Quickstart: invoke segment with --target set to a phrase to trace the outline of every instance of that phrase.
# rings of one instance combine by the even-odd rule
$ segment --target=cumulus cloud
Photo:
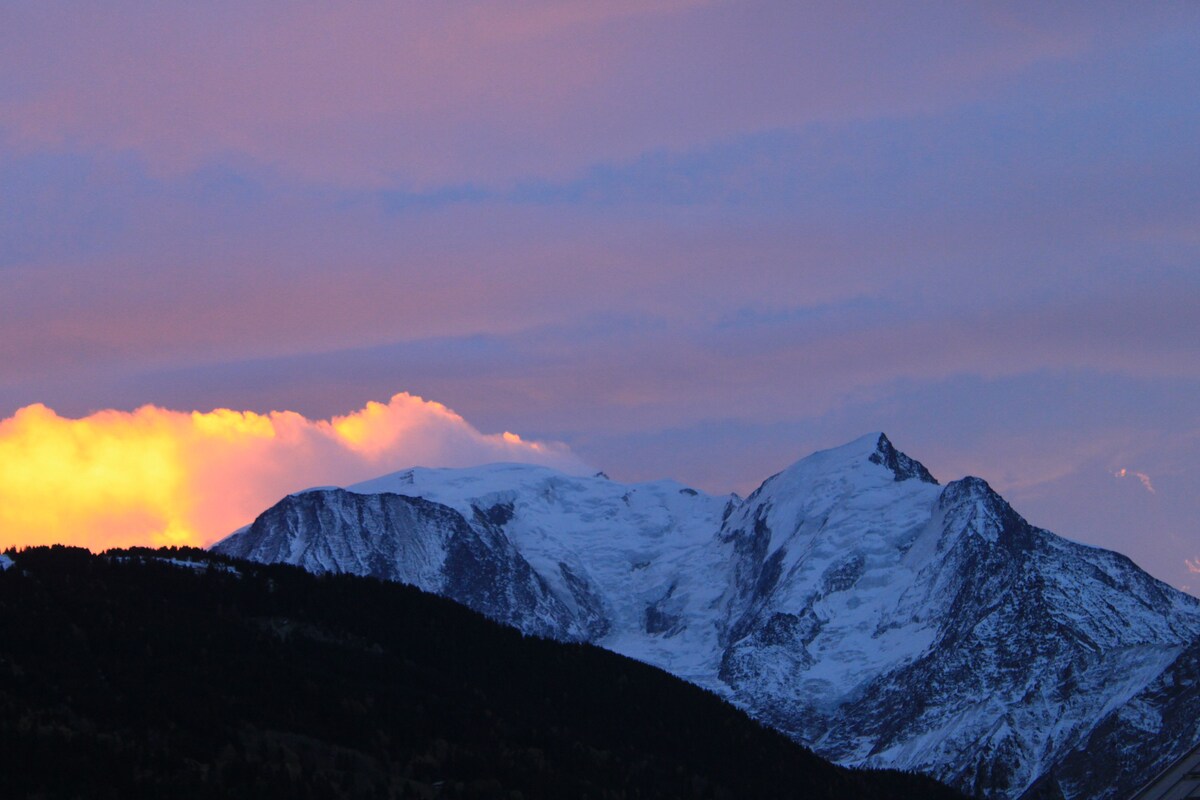
[[[26,406],[0,422],[0,547],[64,542],[97,550],[115,546],[180,544],[206,545],[246,523],[285,494],[315,485],[346,484],[410,466],[460,466],[499,461],[533,462],[577,472],[585,467],[563,444],[526,441],[514,433],[484,434],[442,404],[402,392],[385,403],[372,402],[350,414],[315,421],[290,410],[265,414],[225,409],[187,413],[147,405],[131,412],[104,410],[79,419],[64,418],[42,404]]]

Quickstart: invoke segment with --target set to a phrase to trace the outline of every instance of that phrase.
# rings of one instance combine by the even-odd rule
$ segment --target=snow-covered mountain
[[[872,434],[837,449],[816,453],[769,479],[748,498],[710,496],[670,481],[625,485],[598,475],[582,479],[537,466],[503,464],[467,469],[412,469],[344,489],[318,489],[290,496],[214,548],[229,555],[405,581],[449,597],[530,633],[591,642],[650,663],[718,692],[768,723],[841,763],[919,770],[983,797],[1119,797],[1200,738],[1194,710],[1200,703],[1200,602],[1150,577],[1121,555],[1068,541],[1030,525],[982,480],[968,477],[941,487],[923,466],[896,450],[883,434]]]

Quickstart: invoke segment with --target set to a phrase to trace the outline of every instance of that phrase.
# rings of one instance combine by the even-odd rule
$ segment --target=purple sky
[[[445,403],[480,429],[568,443],[578,457],[622,480],[671,476],[706,489],[745,491],[800,456],[880,428],[945,482],[971,472],[987,479],[1036,525],[1125,552],[1158,577],[1200,594],[1200,15],[1200,4],[827,4],[660,1],[471,3],[131,2],[71,4],[43,0],[0,5],[0,420],[37,401],[67,415],[153,403],[172,408],[292,409],[314,417],[348,412],[405,390]]]

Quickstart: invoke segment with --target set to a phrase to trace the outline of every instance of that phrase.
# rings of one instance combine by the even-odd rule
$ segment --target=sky
[[[208,542],[252,518],[256,503],[308,485],[346,483],[400,467],[527,459],[630,481],[670,477],[712,492],[744,492],[800,457],[879,429],[943,481],[981,475],[1035,525],[1125,553],[1162,580],[1200,595],[1200,3],[834,3],[674,0],[555,2],[12,2],[0,3],[0,509],[0,544],[70,535],[81,544]]]

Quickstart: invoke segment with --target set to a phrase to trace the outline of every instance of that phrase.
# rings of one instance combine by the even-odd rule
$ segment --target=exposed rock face
[[[591,642],[654,664],[720,693],[761,719],[840,763],[921,770],[983,797],[1119,797],[1200,738],[1200,602],[1153,579],[1121,555],[1071,542],[1030,525],[982,480],[968,477],[941,487],[924,466],[900,452],[880,433],[811,456],[769,479],[747,499],[708,496],[669,481],[625,486],[601,476],[577,479],[540,467],[501,465],[459,470],[410,470],[343,490],[318,490],[290,496],[215,548],[231,555],[401,580],[444,595],[530,633]]]
[[[591,627],[576,625],[576,617],[513,546],[496,523],[497,514],[477,513],[472,524],[454,509],[427,500],[393,494],[358,494],[339,489],[323,489],[290,496],[263,514],[247,529],[214,548],[225,554],[268,563],[281,562],[299,565],[313,572],[344,572],[405,582],[454,599],[497,620],[535,635],[580,640],[596,633]]]

